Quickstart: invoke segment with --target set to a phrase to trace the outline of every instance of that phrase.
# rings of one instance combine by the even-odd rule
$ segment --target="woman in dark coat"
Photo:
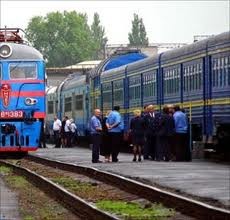
[[[102,143],[100,149],[100,155],[104,156],[105,158],[105,162],[110,162],[111,147],[109,146],[111,146],[109,137],[108,133],[108,129],[106,125],[106,122],[107,118],[111,111],[108,111],[105,117],[103,118],[102,123]]]
[[[134,118],[131,119],[130,125],[131,137],[132,137],[133,151],[134,156],[133,161],[136,161],[137,159],[137,154],[138,156],[138,161],[141,161],[142,148],[144,144],[144,138],[145,122],[143,118],[142,116],[141,118],[141,111],[139,110],[134,110]]]

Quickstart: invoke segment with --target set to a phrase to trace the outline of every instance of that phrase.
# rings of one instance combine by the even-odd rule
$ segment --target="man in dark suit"
[[[153,160],[155,160],[155,138],[154,121],[155,115],[154,111],[154,107],[153,105],[149,105],[147,108],[147,109],[146,113],[144,117],[145,123],[146,131],[145,135],[146,139],[145,147],[146,151],[144,154],[144,159],[149,159],[149,155],[152,159]]]

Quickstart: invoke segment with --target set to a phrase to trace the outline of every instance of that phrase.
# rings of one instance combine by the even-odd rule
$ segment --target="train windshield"
[[[21,62],[19,63],[10,63],[9,67],[10,73],[10,79],[36,79],[37,77],[37,64],[34,62]]]

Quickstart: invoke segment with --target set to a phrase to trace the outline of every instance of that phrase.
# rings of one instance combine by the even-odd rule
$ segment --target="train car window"
[[[195,82],[196,80],[195,85],[195,90],[199,90],[199,70],[197,64],[194,65],[195,71]]]
[[[32,62],[22,62],[18,63],[10,63],[9,67],[10,77],[12,79],[33,79],[37,78],[37,67],[36,63]]]
[[[171,94],[172,93],[173,85],[173,70],[170,70],[169,73],[169,91],[167,91]]]
[[[189,70],[188,83],[188,91],[191,91],[192,90],[191,86],[192,88],[192,68],[193,67],[189,66]]]
[[[201,89],[199,87],[199,64],[195,64],[196,80],[196,90],[197,90]]]
[[[190,91],[193,91],[194,89],[194,74],[193,65],[191,65],[190,72],[190,81],[191,79],[190,83],[191,81],[190,87]]]
[[[110,109],[111,109],[112,105],[112,87],[110,81],[109,83],[105,83],[102,85],[102,89],[103,95],[102,93],[103,103],[103,109],[107,110]]]
[[[222,62],[222,58],[220,58],[220,87],[224,86],[223,85],[223,73]]]
[[[224,81],[224,86],[226,87],[228,83],[228,57],[224,57],[224,68],[223,66],[224,70],[224,76],[225,74]]]
[[[65,112],[68,112],[72,110],[72,97],[69,97],[65,98]]]
[[[98,88],[100,85],[100,78],[98,76],[94,78],[93,82],[94,88]]]
[[[220,80],[221,76],[220,69],[220,63],[221,65],[220,61],[221,61],[219,57],[217,60],[217,85],[215,86],[219,87],[220,85]]]
[[[201,63],[199,64],[198,65],[198,89],[200,90],[202,87],[202,80],[203,82],[202,78],[203,80],[202,71],[202,63]]]
[[[230,55],[229,57],[225,57],[225,67],[226,81],[226,86],[230,85]]]
[[[225,85],[225,77],[224,64],[224,57],[222,57],[221,60],[221,87],[224,87]]]
[[[183,70],[183,83],[184,81],[183,90],[185,92],[196,91],[201,89],[202,83],[202,63],[194,62],[194,61],[184,65]],[[178,79],[180,79],[180,71],[178,68],[178,72],[176,74]],[[176,87],[179,88],[179,85]],[[178,89],[177,93],[179,91]]]
[[[48,101],[48,114],[53,114],[54,112],[54,101]]]
[[[141,79],[140,74],[139,76],[131,77],[129,79],[129,97],[130,101],[138,99],[140,99],[141,94],[140,93],[141,89],[140,91],[141,85]]]
[[[185,79],[186,69],[187,68],[183,67],[183,91],[185,91],[185,87],[186,81]]]
[[[187,73],[187,69],[185,66],[183,71],[184,71],[183,77],[184,79],[184,86],[183,91],[186,92],[187,91],[186,87],[187,89],[187,78],[186,77]]]
[[[180,71],[178,67],[176,66],[172,67],[167,68],[169,69],[164,69],[163,76],[164,74],[164,94],[167,95],[174,95],[178,93],[179,92],[180,84],[179,82],[180,78]],[[186,79],[184,74],[184,76],[184,84]]]
[[[168,71],[165,71],[164,76],[164,94],[167,94],[168,92]]]
[[[153,72],[149,73],[150,72],[143,74],[143,94],[144,98],[152,97],[156,96],[156,72],[158,71],[154,70]]]
[[[212,68],[212,86],[215,87],[225,87],[227,84],[227,73],[225,67],[225,58],[223,57],[221,58],[216,58],[211,61],[213,61]]]
[[[82,110],[83,108],[83,95],[76,95],[75,98],[75,110]]]
[[[215,63],[214,64],[214,68],[215,72],[214,70],[215,76],[215,78],[214,87],[218,86],[218,64],[217,59],[214,59]]]
[[[2,65],[0,63],[0,79],[2,79]]]
[[[122,102],[124,97],[123,90],[123,80],[117,80],[119,81],[114,81],[113,84],[113,90],[114,100],[113,98],[114,102],[114,105],[118,105],[120,101],[121,102]]]

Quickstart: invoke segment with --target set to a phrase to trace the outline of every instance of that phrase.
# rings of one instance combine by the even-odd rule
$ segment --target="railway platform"
[[[149,185],[162,187],[164,189],[197,199],[201,201],[210,203],[230,209],[230,169],[228,164],[222,164],[210,162],[202,160],[194,160],[191,162],[159,162],[147,160],[140,162],[132,162],[132,155],[127,153],[120,153],[118,157],[120,162],[116,163],[91,163],[91,150],[87,148],[76,147],[72,148],[53,148],[48,145],[48,148],[40,148],[35,152],[29,154],[65,162],[72,163],[83,166],[87,166],[96,168],[100,170],[111,172],[119,175],[134,179]],[[102,156],[100,160],[104,160]]]
[[[13,191],[9,189],[0,176],[0,220],[20,220],[19,208],[17,196]]]

